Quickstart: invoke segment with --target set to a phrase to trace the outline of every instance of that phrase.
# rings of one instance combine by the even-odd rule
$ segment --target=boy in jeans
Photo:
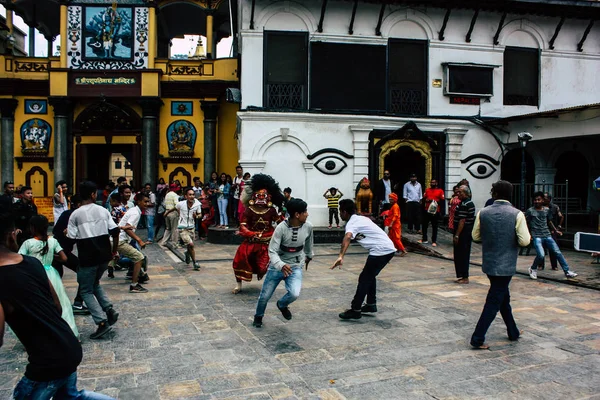
[[[550,254],[554,254],[561,266],[567,278],[573,278],[578,275],[574,272],[569,270],[567,262],[555,241],[552,237],[551,231],[560,236],[563,234],[556,228],[552,222],[549,208],[545,207],[544,192],[537,192],[533,194],[534,200],[534,207],[529,208],[525,214],[527,223],[533,240],[533,244],[537,254],[529,271],[531,279],[537,279],[537,271],[538,265],[543,265],[545,252],[543,247],[546,246]]]
[[[302,283],[303,267],[307,268],[314,255],[313,250],[313,226],[305,220],[308,218],[307,203],[300,199],[291,199],[287,204],[287,209],[290,217],[276,227],[269,245],[269,251],[270,262],[259,298],[253,324],[257,328],[262,326],[262,321],[267,304],[282,279],[285,283],[287,292],[276,304],[285,319],[291,321],[292,315],[288,306],[299,297]]]

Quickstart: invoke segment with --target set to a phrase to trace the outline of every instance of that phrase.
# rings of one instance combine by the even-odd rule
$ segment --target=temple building
[[[216,48],[220,40],[235,37],[237,9],[224,0],[135,0],[101,1],[6,0],[0,2],[6,9],[6,19],[0,25],[0,109],[1,118],[0,180],[31,186],[37,199],[52,196],[55,182],[65,179],[71,187],[84,179],[92,180],[102,187],[120,170],[137,188],[148,181],[154,186],[160,177],[168,181],[178,179],[184,184],[191,184],[195,175],[206,181],[213,171],[234,173],[239,157],[236,135],[236,116],[239,106],[235,101],[227,102],[227,94],[239,92],[237,55],[232,52],[225,58],[216,58]],[[35,40],[29,40],[29,56],[24,55],[25,33],[13,24],[18,15],[31,27],[35,27],[51,44],[55,39],[59,44],[59,55],[54,56],[49,45],[48,57],[34,57]],[[172,54],[173,39],[193,36],[196,45],[187,57]]]
[[[249,172],[265,171],[293,190],[292,196],[308,200],[311,221],[318,226],[327,226],[327,205],[321,194],[333,185],[352,199],[358,182],[367,176],[374,187],[388,168],[394,181],[405,184],[414,172],[425,189],[434,177],[450,198],[453,186],[464,178],[469,180],[477,209],[489,198],[491,184],[501,178],[516,183],[514,205],[529,207],[533,190],[548,190],[562,208],[586,218],[600,209],[600,192],[593,190],[592,181],[600,175],[600,40],[600,2],[551,0],[313,0],[301,1],[273,0],[248,0],[239,3],[239,43],[242,102],[239,117],[240,164]]]

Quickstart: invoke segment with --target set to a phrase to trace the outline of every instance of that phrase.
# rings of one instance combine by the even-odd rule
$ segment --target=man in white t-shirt
[[[345,253],[354,238],[361,246],[369,251],[366,263],[359,277],[356,293],[349,309],[338,315],[342,319],[361,319],[361,313],[372,313],[377,312],[376,301],[376,277],[394,256],[396,250],[394,245],[385,232],[368,218],[357,214],[355,202],[347,198],[339,202],[340,219],[346,221],[345,234],[339,255],[331,269],[342,266]],[[366,304],[362,305],[366,297]]]
[[[177,203],[176,208],[179,214],[178,229],[180,237],[187,247],[185,254],[185,260],[188,265],[193,260],[193,267],[196,271],[200,269],[200,265],[196,260],[193,240],[195,235],[195,227],[197,218],[201,217],[201,203],[195,198],[195,194],[193,188],[187,188],[184,193],[185,200]]]
[[[131,239],[135,240],[142,249],[148,244],[138,237],[135,232],[143,211],[147,208],[149,201],[148,195],[141,191],[135,198],[136,206],[129,209],[120,220],[118,225],[121,230],[119,237],[118,251],[121,256],[129,258],[134,264],[132,279],[129,291],[131,293],[145,293],[149,291],[139,284],[140,274],[143,261],[145,257],[141,252],[130,244]],[[143,279],[144,282],[148,280],[147,274],[144,274]]]

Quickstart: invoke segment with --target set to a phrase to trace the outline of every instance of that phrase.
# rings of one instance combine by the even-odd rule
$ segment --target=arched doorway
[[[128,173],[119,174],[127,177],[128,181],[132,181],[136,187],[142,184],[139,180],[141,176],[141,119],[137,112],[126,105],[113,103],[104,99],[90,105],[78,115],[73,124],[73,134],[76,142],[75,151],[76,182],[89,179],[102,187],[111,179],[111,173],[117,170],[110,165],[116,153],[123,156],[124,160],[120,163],[123,168],[129,169]]]
[[[568,180],[568,189],[569,211],[574,212],[587,210],[588,193],[591,183],[589,176],[589,165],[586,159],[580,152],[574,151],[568,151],[559,156],[555,164],[556,172],[555,179],[555,183],[560,184]]]

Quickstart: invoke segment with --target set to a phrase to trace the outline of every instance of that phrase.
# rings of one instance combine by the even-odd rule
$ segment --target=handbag
[[[437,201],[433,200],[432,201],[429,206],[427,210],[428,213],[431,214],[435,214],[437,213],[438,205]]]

